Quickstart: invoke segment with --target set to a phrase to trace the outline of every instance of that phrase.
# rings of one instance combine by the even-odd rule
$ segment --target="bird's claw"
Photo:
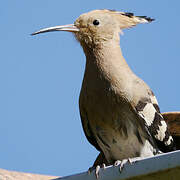
[[[131,165],[133,162],[129,157],[128,159],[124,159],[121,161],[119,160],[115,161],[114,166],[119,166],[119,170],[121,174],[123,167],[124,169],[124,166],[128,161]]]
[[[101,167],[100,165],[95,166],[97,167],[93,167],[89,168],[88,173],[89,175],[94,169],[95,171],[95,175],[97,180],[99,178],[99,174]],[[103,162],[102,167],[104,170],[106,167],[106,166]]]
[[[99,176],[100,167],[99,164],[97,167],[96,165],[95,174],[97,180]]]

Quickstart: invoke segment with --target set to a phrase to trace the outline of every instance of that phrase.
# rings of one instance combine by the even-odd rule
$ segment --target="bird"
[[[85,135],[90,143],[100,152],[107,165],[114,164],[123,166],[123,160],[137,157],[142,158],[155,156],[157,154],[170,151],[175,150],[174,142],[167,125],[162,115],[156,98],[153,92],[148,85],[131,70],[123,56],[120,46],[120,35],[123,34],[123,30],[133,27],[139,24],[149,23],[155,20],[146,16],[136,16],[132,13],[106,9],[102,9],[100,10],[95,10],[82,14],[75,20],[74,24],[70,24],[62,26],[56,26],[42,29],[32,34],[33,35],[47,32],[58,31],[65,31],[72,32],[82,47],[86,57],[86,62],[83,81],[79,98],[79,108],[82,125]],[[98,177],[98,167],[95,175]]]

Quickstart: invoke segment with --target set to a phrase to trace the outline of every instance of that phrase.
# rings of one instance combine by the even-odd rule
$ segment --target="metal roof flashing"
[[[180,180],[180,150],[177,151],[170,152],[168,153],[164,153],[153,157],[147,158],[145,158],[136,162],[132,164],[126,163],[128,164],[125,164],[123,169],[121,173],[120,173],[118,165],[117,167],[111,166],[107,167],[104,169],[100,169],[99,176],[98,180],[151,180]],[[86,172],[69,176],[58,178],[53,180],[96,180],[95,174],[94,170],[93,172],[89,174]]]

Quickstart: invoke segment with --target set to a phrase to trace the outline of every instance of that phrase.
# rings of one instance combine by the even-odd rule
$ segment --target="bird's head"
[[[121,32],[121,27],[120,29],[119,24],[116,17],[112,15],[111,11],[107,10],[95,10],[87,13],[83,14],[75,21],[75,25],[79,30],[79,32],[75,33],[75,35],[78,41],[83,45],[88,45],[90,46],[101,43],[107,41],[105,42],[112,40],[118,40],[119,38],[119,32]]]
[[[58,26],[42,29],[41,30],[34,33],[32,35],[53,31],[64,31],[73,32],[75,35],[76,39],[80,42],[82,46],[86,45],[91,46],[104,42],[108,42],[109,41],[114,40],[119,42],[119,33],[121,33],[123,29],[132,27],[140,23],[147,23],[152,21],[155,20],[145,16],[134,16],[133,13],[128,13],[111,10],[96,10],[80,15],[74,23],[75,24],[71,24],[62,26]]]

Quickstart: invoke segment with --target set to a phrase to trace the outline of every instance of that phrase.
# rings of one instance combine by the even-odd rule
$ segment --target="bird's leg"
[[[99,165],[91,167],[88,169],[88,174],[90,174],[94,169],[95,171],[95,175],[97,180],[99,177],[99,173],[101,168],[104,169],[106,168],[106,166],[104,162],[101,166]]]
[[[128,162],[132,165],[134,163],[144,158],[139,157],[136,157],[134,158],[123,159],[122,161],[118,160],[115,161],[114,166],[119,166],[119,170],[121,174],[123,167],[124,169],[124,165]]]

